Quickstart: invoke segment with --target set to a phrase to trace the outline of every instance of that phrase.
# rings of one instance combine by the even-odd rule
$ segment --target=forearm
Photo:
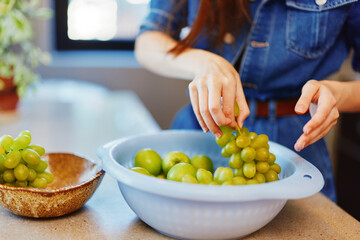
[[[328,87],[333,94],[337,101],[337,105],[339,112],[351,112],[360,111],[360,81],[343,82],[335,81],[330,81],[324,80],[326,81],[320,81],[327,87]]]
[[[196,49],[187,49],[178,56],[176,57],[172,54],[168,53],[177,43],[176,41],[164,33],[153,31],[142,33],[136,40],[135,47],[135,55],[140,64],[149,70],[163,76],[191,80],[196,76],[196,71],[200,66],[201,62],[204,61],[204,50]]]

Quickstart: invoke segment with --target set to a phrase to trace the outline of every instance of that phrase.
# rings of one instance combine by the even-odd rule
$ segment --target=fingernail
[[[305,130],[305,134],[308,135],[310,133],[311,129],[312,128],[308,128]]]
[[[208,131],[207,127],[201,126],[202,129],[204,133],[207,133]]]
[[[302,143],[297,142],[295,145],[295,150],[299,152],[300,151],[303,149],[304,145],[304,143],[300,144]]]
[[[221,133],[215,133],[215,135],[218,139],[219,138],[221,137]]]

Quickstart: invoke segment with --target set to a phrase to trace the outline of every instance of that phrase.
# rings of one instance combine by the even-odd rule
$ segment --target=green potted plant
[[[40,0],[1,0],[0,3],[0,110],[11,110],[16,108],[19,98],[23,97],[29,86],[40,78],[35,71],[39,64],[47,64],[50,60],[50,55],[43,51],[32,42],[33,38],[33,20],[40,19],[49,18],[53,15],[51,9],[40,7]]]

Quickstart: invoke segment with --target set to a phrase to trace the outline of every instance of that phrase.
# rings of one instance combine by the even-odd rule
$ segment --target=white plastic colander
[[[136,153],[143,148],[151,148],[159,153],[162,157],[170,151],[180,151],[191,157],[198,154],[205,154],[213,160],[215,169],[220,166],[228,166],[229,159],[221,156],[221,149],[216,143],[213,135],[204,133],[200,131],[178,130],[166,130],[155,133],[145,134],[116,140],[98,148],[98,155],[102,160],[104,170],[118,181],[119,188],[124,198],[133,211],[137,214],[140,219],[158,231],[171,237],[187,239],[230,239],[242,237],[259,229],[271,221],[281,210],[288,199],[295,199],[307,197],[320,191],[324,184],[324,180],[319,170],[310,163],[291,150],[274,142],[270,142],[270,152],[275,154],[277,163],[281,166],[280,180],[275,182],[252,185],[222,186],[212,185],[190,184],[171,181],[148,176],[129,170],[129,168],[134,166],[134,158]]]

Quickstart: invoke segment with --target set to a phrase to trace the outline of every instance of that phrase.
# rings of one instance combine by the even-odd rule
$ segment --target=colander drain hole
[[[306,173],[303,177],[305,178],[312,179],[312,176],[307,174]]]

